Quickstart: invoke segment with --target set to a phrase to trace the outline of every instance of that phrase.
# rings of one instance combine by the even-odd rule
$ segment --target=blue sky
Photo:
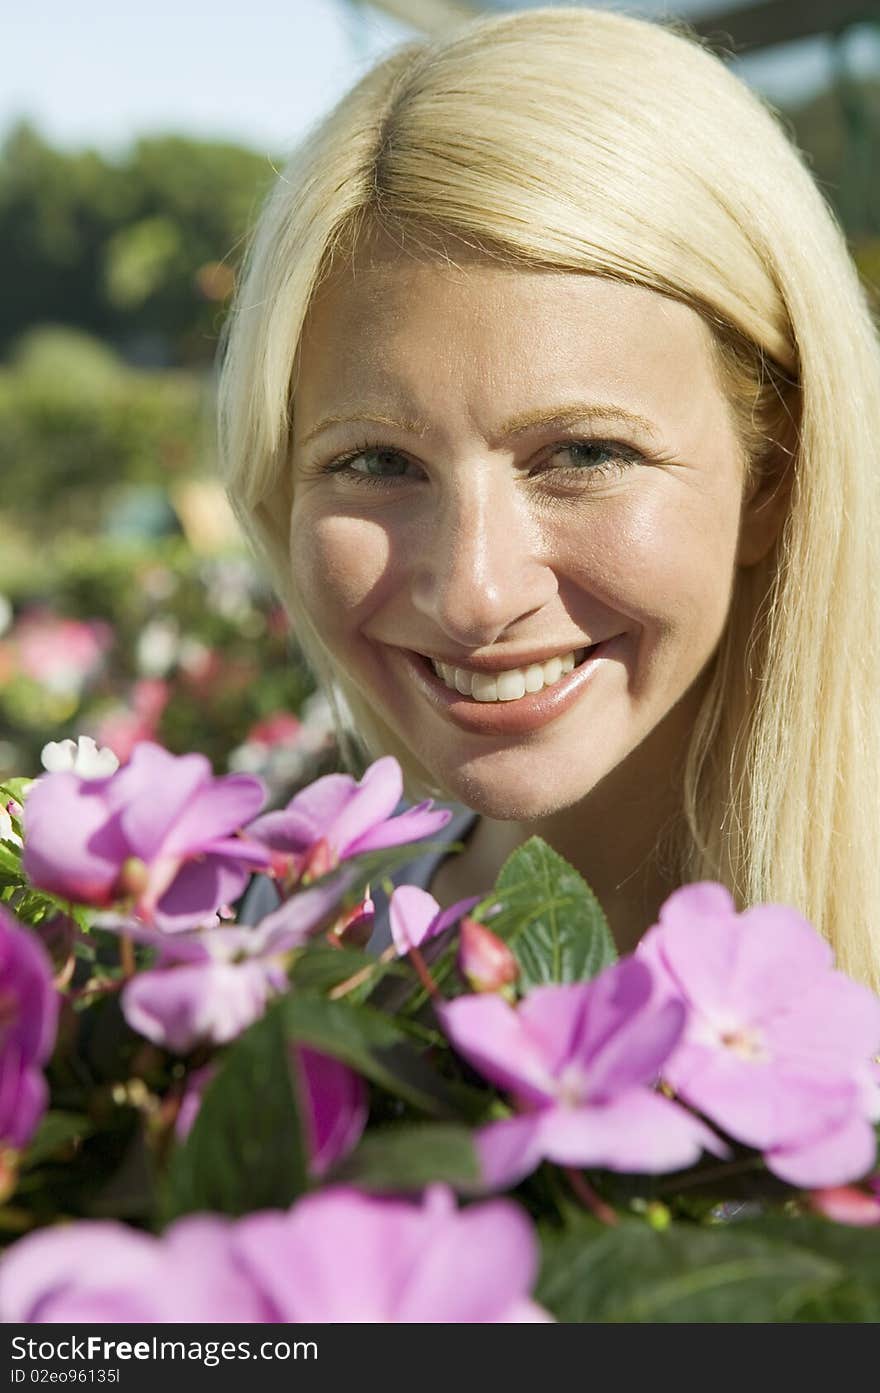
[[[109,153],[120,152],[139,134],[169,131],[230,138],[282,156],[378,56],[410,35],[406,28],[374,8],[357,9],[349,0],[154,0],[148,6],[129,0],[33,0],[7,8],[2,24],[3,80],[0,90],[0,136],[17,117],[28,116],[52,142],[71,148],[94,145]],[[829,70],[828,45],[814,39],[744,63],[743,74],[776,101],[791,100],[824,84]],[[880,69],[880,36],[857,33],[853,49],[858,67]],[[713,0],[683,0],[677,5],[661,0],[642,0],[641,9],[658,13],[697,7],[706,12]]]

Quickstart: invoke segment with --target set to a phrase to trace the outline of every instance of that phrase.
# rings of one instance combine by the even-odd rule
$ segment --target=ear
[[[788,513],[795,470],[795,454],[787,449],[780,449],[775,464],[765,469],[757,479],[753,480],[743,499],[740,520],[740,530],[737,549],[737,565],[750,568],[764,559],[776,541]]]

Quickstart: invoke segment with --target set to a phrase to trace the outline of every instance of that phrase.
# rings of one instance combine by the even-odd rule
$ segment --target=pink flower
[[[427,800],[397,816],[392,815],[402,796],[402,777],[399,763],[390,755],[371,763],[359,783],[347,774],[326,774],[295,795],[284,810],[265,814],[247,826],[247,833],[271,849],[277,873],[289,877],[291,883],[317,878],[336,868],[342,860],[370,851],[395,846],[425,838],[446,825],[452,817],[451,810],[432,810],[433,800]]]
[[[636,956],[655,970],[661,996],[685,1002],[688,1014],[683,1036],[663,1067],[664,1077],[681,1098],[739,1141],[762,1151],[768,1168],[788,1183],[809,1188],[841,1185],[867,1174],[873,1163],[877,1147],[871,1121],[880,1117],[880,1091],[869,1059],[880,1046],[880,1000],[833,968],[832,950],[809,924],[790,907],[764,904],[737,915],[732,895],[720,884],[700,883],[677,890],[662,906],[659,922],[640,943]]]
[[[107,915],[96,921],[98,926],[159,950],[158,962],[153,968],[136,973],[124,987],[120,999],[124,1017],[131,1028],[157,1044],[182,1055],[201,1044],[226,1044],[262,1015],[270,999],[288,988],[285,954],[302,943],[329,912],[342,891],[337,885],[327,884],[302,893],[255,927],[214,926],[168,934]]]
[[[490,1081],[509,1092],[520,1110],[518,1116],[482,1127],[476,1137],[485,1183],[496,1189],[516,1183],[545,1159],[566,1166],[608,1168],[621,1171],[658,1172],[675,1170],[696,1162],[704,1148],[720,1155],[726,1151],[705,1125],[651,1087],[683,1028],[685,1011],[677,1001],[654,1004],[652,974],[645,965],[630,958],[610,966],[589,982],[535,988],[514,1008],[497,994],[464,995],[438,1008],[441,1024],[457,1051]]]
[[[809,1196],[811,1207],[817,1212],[837,1223],[862,1227],[880,1227],[880,1176],[869,1181],[866,1189],[858,1189],[852,1186],[830,1187],[812,1191]]]
[[[38,1230],[9,1248],[0,1262],[0,1320],[9,1323],[119,1323],[268,1322],[277,1318],[273,1307],[235,1253],[235,1222],[218,1216],[200,1215],[179,1220],[160,1239],[111,1221],[87,1221]]]
[[[0,908],[0,1142],[17,1149],[25,1146],[34,1132],[47,1104],[47,1090],[41,1069],[51,1055],[57,1031],[58,997],[53,984],[53,969],[48,955],[33,933],[18,924],[5,909]]]
[[[87,780],[72,773],[45,774],[30,789],[25,812],[24,871],[34,886],[70,900],[103,906],[131,896],[136,916],[171,933],[197,925],[219,907],[240,897],[252,870],[265,868],[270,858],[262,847],[235,834],[262,805],[265,796],[262,782],[245,774],[213,777],[209,760],[198,754],[175,757],[157,745],[146,742],[137,746],[128,764],[108,778]]]
[[[303,724],[295,715],[283,710],[279,710],[257,722],[250,729],[245,738],[246,742],[272,747],[278,744],[295,743],[299,738],[303,729]]]
[[[399,956],[404,956],[412,947],[417,947],[437,936],[456,921],[479,901],[480,896],[467,897],[443,911],[435,898],[419,887],[403,885],[393,890],[389,903],[389,919],[393,942]]]
[[[543,1321],[548,1315],[528,1298],[538,1266],[537,1244],[530,1224],[518,1206],[502,1200],[458,1210],[447,1187],[430,1187],[419,1205],[404,1200],[369,1197],[349,1188],[332,1188],[303,1198],[284,1216],[258,1214],[241,1219],[236,1243],[244,1261],[251,1267],[284,1321],[303,1323],[482,1323]]]
[[[552,1318],[529,1298],[538,1267],[538,1246],[530,1221],[515,1204],[500,1200],[457,1210],[451,1192],[440,1186],[429,1189],[421,1203],[371,1197],[341,1186],[304,1196],[288,1212],[264,1211],[235,1221],[207,1215],[182,1218],[158,1239],[111,1221],[81,1222],[38,1231],[13,1244],[0,1262],[0,1320],[6,1323],[224,1322],[365,1323],[503,1323],[547,1321]]]
[[[95,737],[99,744],[109,747],[115,754],[121,763],[127,763],[137,744],[155,739],[161,717],[171,695],[170,685],[161,679],[145,678],[135,682],[131,695],[131,706],[121,706],[104,715],[98,724]]]
[[[17,650],[18,665],[21,672],[47,689],[60,695],[78,696],[85,685],[100,669],[104,655],[113,642],[113,631],[106,622],[95,620],[86,622],[62,618],[47,610],[37,609],[23,616],[13,634]]]

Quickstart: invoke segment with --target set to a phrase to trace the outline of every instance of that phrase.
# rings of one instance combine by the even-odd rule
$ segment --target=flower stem
[[[442,1000],[442,995],[424,960],[419,948],[414,945],[409,948],[407,954],[423,987],[433,1000]]]
[[[133,941],[123,935],[119,940],[119,955],[123,976],[127,979],[135,975],[136,968],[135,953]]]
[[[376,968],[389,962],[395,957],[397,952],[396,947],[392,944],[381,953],[375,962],[360,970],[351,977],[336,985],[328,994],[328,999],[333,1000],[340,999],[358,987],[375,972]]]
[[[602,1223],[609,1226],[616,1226],[619,1222],[618,1215],[596,1192],[581,1172],[572,1167],[564,1167],[563,1171],[574,1193],[583,1205]]]

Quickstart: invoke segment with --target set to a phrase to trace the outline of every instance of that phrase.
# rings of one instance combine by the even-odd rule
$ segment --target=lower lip
[[[565,713],[578,699],[599,669],[617,653],[623,634],[597,644],[578,667],[549,687],[515,700],[478,703],[447,687],[435,673],[427,659],[403,649],[397,650],[422,692],[434,707],[457,726],[469,732],[491,735],[519,735],[539,730]]]

